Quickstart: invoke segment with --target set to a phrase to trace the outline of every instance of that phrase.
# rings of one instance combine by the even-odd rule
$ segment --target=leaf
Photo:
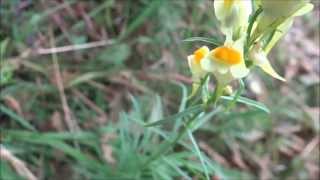
[[[162,124],[169,121],[178,119],[184,117],[193,113],[197,113],[198,112],[202,109],[202,105],[198,105],[194,106],[183,111],[174,115],[168,117],[164,119],[160,120],[147,124],[144,125],[147,127],[160,125]]]
[[[5,54],[7,51],[6,52],[9,43],[9,39],[6,39],[0,42],[0,61],[4,60],[5,56]]]
[[[250,15],[249,19],[249,23],[246,34],[246,42],[245,49],[245,53],[246,55],[249,50],[249,46],[250,47],[252,42],[255,42],[249,39],[251,39],[251,35],[254,23],[255,23],[258,17],[262,12],[263,11],[261,7],[260,7],[253,13],[255,14]]]
[[[162,157],[163,160],[170,166],[178,172],[176,173],[179,173],[183,178],[184,179],[188,180],[192,180],[192,178],[188,176],[188,174],[183,171],[179,166],[179,163],[177,159],[175,158]]]
[[[156,95],[155,98],[154,102],[150,115],[149,120],[150,122],[154,122],[159,119],[162,119],[163,117],[163,106],[161,101],[161,97],[158,95]]]
[[[188,98],[188,93],[187,88],[184,84],[180,83],[177,84],[181,87],[182,93],[182,95],[180,104],[179,108],[179,112],[183,112],[181,111],[185,110],[187,104]]]
[[[35,131],[35,128],[26,120],[14,112],[10,109],[2,105],[0,105],[0,111],[6,114],[18,123],[25,128],[30,130]]]
[[[72,44],[83,44],[88,42],[87,37],[85,36],[71,35],[70,34],[70,38],[72,42]]]
[[[93,79],[100,78],[104,77],[110,74],[109,72],[87,72],[89,73],[82,74],[82,75],[77,77],[69,82],[67,87],[69,88],[88,81]]]
[[[160,5],[165,1],[160,0],[150,1],[152,2],[148,3],[148,6],[142,11],[143,12],[136,17],[132,19],[135,21],[131,22],[130,23],[126,29],[126,31],[123,31],[119,39],[121,40],[125,38],[138,28],[138,27],[146,21],[150,20],[148,19],[149,17],[157,12],[156,9],[162,6]]]
[[[42,145],[52,147],[52,148],[61,150],[63,152],[76,160],[82,165],[93,170],[103,170],[104,168],[103,164],[102,164],[98,161],[88,156],[79,150],[66,143],[63,141],[61,141],[65,138],[70,139],[75,139],[73,138],[72,137],[72,133],[68,133],[67,135],[64,135],[60,133],[41,133],[25,131],[5,131],[6,132],[5,134],[8,139],[16,141],[19,141],[35,145]]]
[[[184,111],[187,106],[188,98],[188,93],[187,88],[184,84],[180,83],[176,83],[181,87],[182,92],[181,103],[180,101],[179,112],[180,112]],[[180,128],[181,123],[181,119],[177,119],[174,125],[174,131],[178,130],[179,126]]]
[[[223,111],[221,110],[224,109],[220,106],[219,106],[215,108],[211,112],[203,113],[204,115],[199,117],[193,124],[192,131],[193,132],[200,128],[201,127],[210,120],[212,120],[213,117],[219,113]]]
[[[259,102],[252,100],[251,99],[240,96],[239,97],[237,100],[237,102],[245,104],[249,106],[251,106],[259,109],[267,113],[270,113],[270,110],[263,104]],[[222,99],[229,101],[232,101],[234,98],[234,96],[221,96],[221,100]]]
[[[188,135],[194,147],[194,149],[196,153],[199,158],[205,174],[207,180],[211,180],[210,179],[207,166],[206,165],[204,158],[197,143],[196,142],[190,129],[187,130],[188,134]]]
[[[129,45],[125,44],[119,44],[109,47],[107,47],[103,52],[98,55],[98,60],[104,64],[122,65],[125,61],[126,60],[127,60],[131,53],[131,49],[130,49]]]
[[[222,45],[222,42],[214,38],[197,37],[196,37],[192,37],[182,40],[184,42],[193,42],[197,41],[204,42],[215,45],[215,46],[219,46]]]
[[[9,163],[1,159],[0,163],[1,171],[1,177],[2,179],[6,179],[11,180],[9,179],[22,180],[24,179],[20,177],[12,168],[9,164]]]
[[[1,62],[0,71],[0,86],[3,86],[13,81],[14,69],[14,67],[10,64],[5,62]]]

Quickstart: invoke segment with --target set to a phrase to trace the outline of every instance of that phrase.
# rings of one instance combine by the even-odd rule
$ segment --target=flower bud
[[[276,22],[280,25],[284,23],[291,24],[287,21],[292,21],[295,16],[300,16],[305,14],[309,12],[313,9],[313,5],[308,1],[310,0],[261,0],[262,13],[260,18],[259,19],[258,24],[256,30],[260,33],[264,31],[269,27],[273,25]],[[277,28],[279,27],[274,27]]]
[[[224,94],[227,95],[231,95],[233,92],[233,90],[231,86],[229,85],[227,85],[224,89]]]
[[[246,31],[241,31],[241,29],[245,29],[248,24],[248,19],[252,11],[252,6],[251,1],[247,0],[215,0],[214,3],[214,7],[216,18],[218,19],[221,24],[221,29],[223,33],[227,36],[227,39],[232,40],[233,36],[241,34],[241,32],[245,32]],[[236,37],[237,40],[240,37]]]
[[[308,3],[308,0],[261,0],[261,5],[263,9],[263,13],[271,18],[275,19],[281,17],[285,17],[290,16],[296,11],[302,7],[307,3]]]

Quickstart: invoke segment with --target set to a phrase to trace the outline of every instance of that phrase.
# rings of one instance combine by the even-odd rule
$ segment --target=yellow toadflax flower
[[[313,9],[313,5],[307,0],[261,0],[261,7],[263,11],[257,23],[256,28],[254,34],[258,39],[262,35],[267,35],[271,33],[270,30],[277,29],[274,36],[272,40],[269,44],[268,51],[272,48],[277,41],[285,34],[292,25],[294,17],[303,15],[309,12]],[[265,32],[268,34],[263,34]]]
[[[206,57],[210,50],[209,49],[207,46],[202,46],[202,47],[196,50],[193,54],[188,56],[188,64],[192,74],[193,88],[191,97],[196,92],[200,85],[201,78],[203,78],[206,74],[206,72],[202,69],[201,65],[201,61]]]
[[[209,48],[206,46],[202,46],[202,47],[196,50],[193,54],[188,56],[188,64],[192,74],[193,80],[194,82],[198,82],[199,84],[199,81],[206,73],[202,68],[200,64],[200,63],[204,57],[206,57],[209,52]]]
[[[227,85],[229,82],[235,79],[239,79],[244,77],[249,73],[249,69],[247,69],[244,61],[243,52],[243,45],[242,41],[239,40],[234,43],[231,44],[227,43],[224,45],[216,48],[209,52],[207,56],[202,60],[201,61],[201,66],[204,71],[213,73],[217,80],[219,84],[223,86]]]
[[[313,5],[308,1],[310,0],[261,0],[261,6],[263,10],[262,15],[262,17],[260,21],[261,26],[269,26],[277,20],[281,20],[283,21],[291,18],[295,16],[299,16],[304,14],[312,10],[313,9]]]
[[[283,81],[286,80],[278,74],[273,68],[268,60],[267,56],[270,51],[279,40],[289,29],[292,26],[294,17],[303,15],[303,14],[307,13],[313,9],[313,5],[307,0],[271,0],[261,0],[262,13],[257,23],[257,26],[255,30],[254,35],[260,41],[264,38],[268,38],[272,35],[270,42],[266,44],[264,48],[261,47],[261,43],[257,43],[250,51],[250,59],[253,60],[254,64],[261,68],[265,72],[273,77]]]
[[[270,26],[278,19],[280,20],[279,26],[275,27],[277,30],[273,36],[273,37],[269,44],[265,47],[265,51],[267,54],[276,43],[289,29],[292,26],[294,18],[298,16],[301,16],[309,12],[313,9],[313,5],[308,1],[310,0],[288,0],[284,1],[266,0],[262,0],[262,5],[263,11],[261,19],[259,20],[257,29],[259,30],[259,28],[263,30],[266,27]]]
[[[252,7],[251,0],[215,0],[214,3],[214,8],[215,14],[217,18],[221,24],[221,31],[226,35],[227,41],[227,42],[231,42],[233,39],[235,40],[239,38],[243,35],[248,24],[248,18],[252,11]]]

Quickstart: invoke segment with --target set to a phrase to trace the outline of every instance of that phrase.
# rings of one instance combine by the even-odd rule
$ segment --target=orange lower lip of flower
[[[221,47],[219,47],[213,50],[213,54],[212,55],[214,59],[215,60],[222,63],[229,65],[233,65],[238,64],[241,62],[241,53],[236,50],[229,47],[223,46]]]
[[[202,47],[198,49],[192,54],[194,54],[194,58],[196,63],[200,63],[201,59],[205,58],[204,57],[208,52],[207,48],[203,47]]]

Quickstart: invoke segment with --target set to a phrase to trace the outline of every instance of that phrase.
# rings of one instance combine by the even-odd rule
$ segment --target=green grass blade
[[[89,72],[84,74],[83,74],[77,77],[71,81],[70,82],[67,87],[72,87],[89,81],[90,80],[91,80],[104,77],[110,74],[109,72]]]
[[[94,170],[94,169],[98,169],[102,170],[103,168],[103,164],[102,164],[98,161],[89,157],[81,151],[64,142],[62,139],[66,138],[69,139],[74,139],[71,134],[65,135],[60,134],[60,136],[58,132],[55,136],[54,133],[42,133],[23,131],[5,131],[5,138],[12,141],[12,140],[20,142],[28,143],[28,144],[48,146],[52,148],[60,150],[74,159],[78,161],[81,165],[91,169]]]
[[[19,124],[25,128],[33,131],[36,131],[36,129],[26,120],[14,112],[10,109],[2,105],[0,105],[0,111],[6,114],[14,120]]]
[[[133,22],[129,24],[127,29],[121,34],[119,39],[121,40],[125,38],[134,31],[142,24],[146,21],[148,20],[148,19],[152,14],[157,12],[156,9],[159,8],[164,1],[162,0],[153,0],[155,1],[151,1],[149,4],[143,11]]]
[[[162,159],[170,166],[176,170],[183,178],[184,179],[188,180],[192,180],[192,178],[188,176],[189,175],[184,172],[183,171],[176,162],[178,160],[164,157]]]

